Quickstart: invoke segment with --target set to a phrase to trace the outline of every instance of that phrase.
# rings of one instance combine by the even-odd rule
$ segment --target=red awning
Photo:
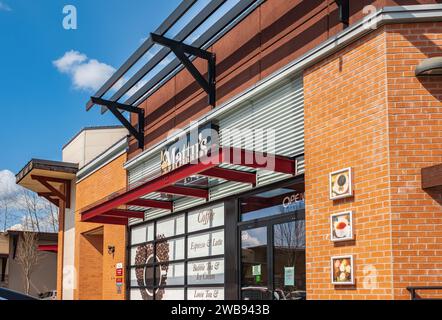
[[[185,164],[174,170],[145,182],[133,188],[129,188],[123,192],[107,198],[82,212],[82,221],[109,224],[126,225],[129,218],[143,218],[144,211],[121,209],[122,206],[135,206],[147,208],[157,208],[171,211],[173,206],[171,201],[149,200],[141,198],[155,192],[191,197],[202,198],[208,200],[209,194],[208,190],[194,187],[176,185],[176,183],[189,177],[197,175],[202,176],[220,178],[225,180],[256,185],[256,173],[229,169],[219,167],[220,164],[230,164],[257,169],[264,169],[296,176],[297,159],[232,148],[221,148],[215,154],[207,156],[194,163]]]
[[[39,245],[38,247],[38,251],[40,251],[56,253],[58,252],[58,245],[54,244],[56,245]]]

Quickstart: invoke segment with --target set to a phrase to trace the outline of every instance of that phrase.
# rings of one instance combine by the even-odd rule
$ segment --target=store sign
[[[216,152],[219,147],[219,142],[218,140],[219,130],[217,126],[211,123],[206,125],[192,130],[187,134],[182,137],[175,142],[165,147],[161,152],[161,173],[164,174],[174,170],[188,163],[198,163],[198,160],[209,154],[212,150]]]
[[[290,196],[286,196],[283,200],[283,206],[284,208],[288,208],[295,205],[300,202],[301,202],[305,200],[305,196],[304,193],[297,193]]]
[[[252,275],[255,276],[261,276],[261,265],[256,265],[252,266]]]
[[[224,259],[219,259],[215,260],[203,261],[188,262],[188,284],[192,285],[207,284],[219,284],[224,283]]]
[[[223,204],[216,206],[202,209],[197,211],[191,212],[188,215],[188,231],[191,232],[199,231],[224,225],[224,205]]]
[[[222,288],[189,288],[188,291],[188,300],[224,300],[224,289]]]
[[[295,282],[295,268],[293,267],[284,267],[284,285],[287,286],[294,286]]]
[[[188,238],[188,258],[192,258],[208,256],[219,255],[224,254],[224,231],[218,231],[216,232],[208,233],[200,235],[194,236]]]

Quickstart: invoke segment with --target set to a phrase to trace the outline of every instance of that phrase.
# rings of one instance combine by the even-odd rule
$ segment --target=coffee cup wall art
[[[346,212],[337,213],[331,215],[330,219],[331,235],[330,237],[331,241],[335,242],[353,240],[353,214],[351,210]]]
[[[337,256],[331,258],[331,278],[332,284],[337,285],[352,285],[355,283],[354,278],[354,271],[353,258],[352,254],[347,256]]]
[[[330,195],[330,199],[333,200],[341,199],[353,196],[352,177],[352,168],[346,168],[341,170],[330,173],[329,182]]]

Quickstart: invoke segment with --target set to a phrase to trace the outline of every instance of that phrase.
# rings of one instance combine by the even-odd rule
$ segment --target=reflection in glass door
[[[305,259],[305,216],[304,187],[303,183],[294,183],[241,198],[240,205],[241,220],[238,225],[241,244],[241,260],[240,265],[241,275],[241,299],[260,300],[274,299],[279,300],[298,300],[306,298],[305,293],[306,270]]]
[[[268,274],[268,254],[267,227],[261,227],[259,228],[249,229],[241,231],[241,291],[242,299],[253,300],[267,300],[272,298],[268,288],[269,283]]]
[[[274,262],[273,275],[274,289],[275,295],[279,299],[296,300],[305,298],[305,247],[305,229],[304,220],[299,220],[286,223],[277,224],[273,226],[273,256]]]

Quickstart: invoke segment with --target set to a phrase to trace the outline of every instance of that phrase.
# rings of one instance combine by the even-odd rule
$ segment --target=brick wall
[[[80,255],[77,276],[79,277],[78,282],[78,289],[75,293],[75,299],[84,300],[100,300],[104,298],[102,289],[104,277],[103,272],[103,236],[99,235],[81,235],[80,233],[79,238],[76,242],[79,246],[78,251]]]
[[[414,72],[416,66],[426,57],[442,56],[442,23],[438,23],[389,25],[387,29],[388,107],[390,139],[391,196],[392,234],[394,258],[394,295],[396,299],[410,298],[405,286],[415,286],[442,285],[442,197],[440,193],[426,193],[421,188],[421,168],[442,163],[442,77],[430,77],[416,78]]]
[[[392,271],[390,213],[388,170],[388,143],[386,99],[386,53],[384,28],[364,38],[306,71],[304,78],[305,107],[306,211],[306,228],[307,290],[309,299],[390,299],[392,290]],[[336,201],[329,200],[328,177],[329,173],[347,167],[353,167],[355,197]],[[356,284],[352,286],[332,286],[330,278],[330,257],[353,253]],[[330,241],[330,214],[353,210],[355,241],[337,244]]]
[[[115,283],[115,265],[118,263],[125,263],[126,228],[124,226],[106,225],[80,222],[81,217],[79,213],[83,208],[100,200],[125,187],[127,182],[126,173],[123,166],[126,160],[125,153],[77,184],[76,203],[76,267],[79,272],[78,276],[79,280],[79,288],[75,294],[76,299],[95,299],[99,296],[95,289],[98,288],[102,299],[108,300],[123,300],[125,297],[125,287],[122,288],[122,293],[118,295]],[[84,278],[83,272],[89,273],[88,268],[94,268],[93,273],[99,272],[102,276],[101,279],[97,279]],[[101,228],[102,231],[100,236],[89,237],[83,235]],[[96,255],[97,249],[96,238],[101,242],[102,252],[99,256]],[[108,246],[115,246],[115,255],[108,254]],[[91,242],[91,238],[96,240]],[[98,265],[93,266],[94,262]],[[97,267],[101,270],[95,270]]]
[[[414,69],[425,58],[442,54],[442,23],[389,25],[366,36],[340,52],[319,63],[305,72],[306,190],[307,256],[307,290],[309,299],[409,299],[410,295],[405,288],[411,285],[442,285],[442,194],[424,192],[421,187],[420,168],[442,163],[442,84],[439,78],[415,78]],[[347,167],[354,168],[354,197],[345,200],[331,201],[328,194],[328,173]],[[355,241],[334,245],[330,240],[329,215],[346,210],[354,210]],[[354,254],[356,282],[355,286],[333,286],[330,282],[330,256]]]

